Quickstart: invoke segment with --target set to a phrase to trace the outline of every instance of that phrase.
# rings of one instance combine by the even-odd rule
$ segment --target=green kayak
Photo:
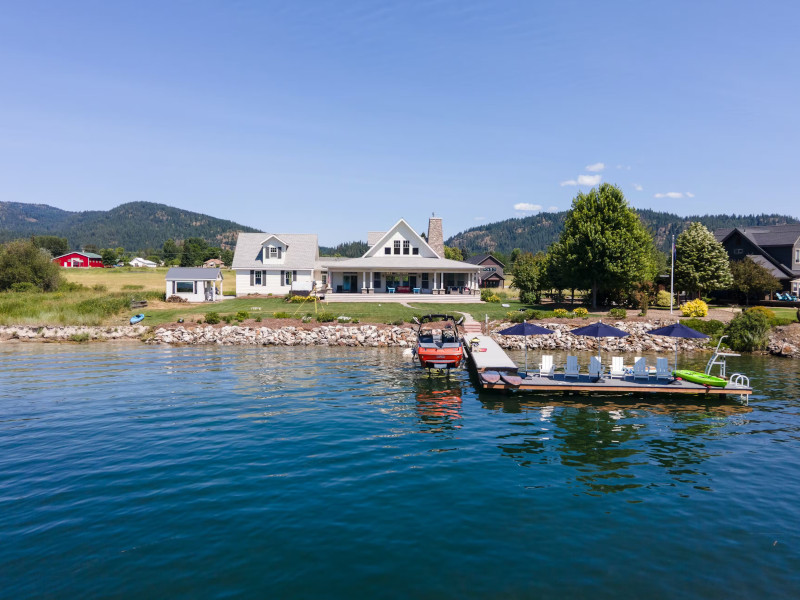
[[[727,381],[719,377],[707,375],[703,373],[689,370],[673,370],[673,376],[692,382],[707,386],[720,387],[726,387]]]

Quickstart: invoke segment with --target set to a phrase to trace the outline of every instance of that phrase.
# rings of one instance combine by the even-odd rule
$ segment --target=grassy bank
[[[165,292],[165,277],[168,267],[149,268],[121,267],[106,269],[93,268],[85,269],[73,269],[65,268],[60,271],[66,281],[76,283],[90,288],[97,285],[102,285],[112,292],[141,291]],[[235,272],[228,269],[222,269],[224,291],[235,293]]]

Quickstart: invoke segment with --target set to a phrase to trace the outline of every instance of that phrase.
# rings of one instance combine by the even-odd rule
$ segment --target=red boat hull
[[[417,347],[417,354],[420,364],[423,368],[435,368],[439,369],[446,368],[455,368],[459,366],[463,358],[463,351],[461,347],[455,348],[421,348]]]

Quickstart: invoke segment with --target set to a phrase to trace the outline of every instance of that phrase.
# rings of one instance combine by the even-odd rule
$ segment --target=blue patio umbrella
[[[570,334],[597,338],[606,337],[625,337],[629,335],[627,332],[603,323],[599,320],[598,322],[572,330]],[[600,349],[598,344],[598,361],[599,359]]]
[[[554,331],[540,326],[523,321],[523,322],[512,326],[498,332],[502,335],[528,336],[531,335],[548,335],[553,333]],[[527,338],[524,345],[525,347],[525,371],[527,372],[528,363],[527,362]]]
[[[670,325],[648,331],[647,333],[651,335],[657,335],[678,338],[693,339],[704,338],[708,338],[709,336],[693,329],[680,323],[675,323]],[[675,369],[677,369],[678,351],[678,342],[676,338],[675,355]]]

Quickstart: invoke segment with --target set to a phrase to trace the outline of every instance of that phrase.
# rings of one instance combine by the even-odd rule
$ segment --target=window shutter
[[[277,249],[278,253],[278,259],[281,259],[282,257],[282,249],[279,245]]]
[[[285,271],[283,270],[282,269],[280,273],[281,281],[281,286],[285,286]]]
[[[262,286],[266,286],[267,284],[266,277],[267,279],[267,271],[265,270],[266,271],[262,271]]]
[[[253,286],[254,284],[254,270],[250,270],[250,286]]]
[[[292,280],[293,282],[297,280],[297,272],[295,269],[292,273]]]

